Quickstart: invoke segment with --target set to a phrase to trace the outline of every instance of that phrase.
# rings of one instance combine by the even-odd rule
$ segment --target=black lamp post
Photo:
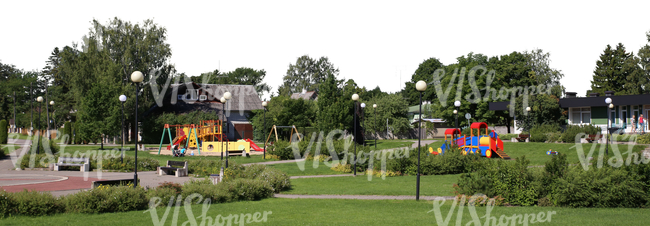
[[[528,125],[527,131],[530,133],[530,129],[532,128],[531,113],[530,115],[531,109],[530,107],[526,107],[526,109],[525,109],[527,113]]]
[[[42,106],[43,98],[44,97],[41,96],[37,97],[37,102],[39,102],[40,103],[39,110],[38,130],[37,134],[39,137],[39,139],[37,141],[37,145],[36,154],[39,154],[39,150],[40,142],[42,137],[41,132],[41,122]]]
[[[357,130],[356,126],[357,122],[357,111],[358,107],[357,106],[357,102],[359,99],[359,95],[355,93],[355,94],[352,95],[352,99],[354,102],[355,109],[354,114],[354,131],[353,136],[355,155],[353,156],[354,166],[354,174],[352,175],[356,176],[357,166],[356,156],[357,154],[356,148],[357,144],[357,139],[356,134],[357,136],[356,130]]]
[[[139,132],[138,123],[138,103],[139,83],[144,80],[144,75],[139,71],[134,71],[131,75],[131,80],[135,83],[136,87],[135,92],[136,90],[135,101],[135,131],[136,135],[135,142],[135,157],[134,178],[134,188],[136,188],[138,184],[138,178],[137,171],[138,163],[137,159],[138,153],[138,134],[139,136],[138,130]]]
[[[266,108],[268,104],[266,101],[264,101],[262,102],[263,110],[264,125],[263,127],[262,134],[264,134],[265,129],[266,131],[265,116]],[[265,142],[264,147],[263,159],[265,159],[266,148],[266,144]]]
[[[607,130],[606,147],[606,155],[608,155],[608,151],[609,141],[610,130],[611,126],[610,125],[611,111],[614,107],[613,103],[611,98],[607,97],[605,100],[606,104],[608,104],[609,109],[608,110],[608,119]]]
[[[374,124],[376,125],[374,125],[375,129],[374,127],[375,133],[375,140],[374,144],[375,146],[375,150],[377,150],[377,133],[376,122],[376,118],[377,104],[373,104],[374,114],[374,122],[375,120]]]
[[[362,110],[361,111],[363,112],[365,108],[366,104],[365,103],[361,103],[361,105],[360,105]],[[363,146],[366,146],[365,137],[364,135]],[[366,116],[365,115],[364,113],[363,116]],[[365,120],[365,117],[364,118],[363,120]],[[361,121],[360,124],[361,126]],[[361,120],[363,119],[359,119]]]
[[[222,104],[222,112],[221,110],[222,116],[222,120],[221,137],[221,145],[222,143],[221,152],[221,159],[223,162],[224,146],[224,138],[223,140],[224,133],[224,129],[225,123],[224,125],[225,117],[225,113],[224,115],[225,110],[226,98],[222,96],[220,99],[220,100]]]
[[[458,130],[459,128],[458,119],[459,107],[461,106],[461,102],[457,100],[457,101],[454,102],[454,106],[457,108],[454,110],[455,118],[455,126]]]
[[[419,104],[419,110],[418,115],[419,113],[418,134],[418,166],[417,170],[416,187],[416,201],[420,200],[419,199],[420,189],[420,156],[421,142],[422,118],[421,120],[422,113],[421,115],[422,107],[422,92],[426,91],[427,86],[426,82],[425,82],[421,80],[416,83],[416,88],[419,92],[420,99]]]
[[[127,99],[128,98],[124,95],[120,95],[119,98],[120,103],[121,101],[122,113],[122,119],[121,132],[122,136],[121,149],[121,163],[123,163],[124,147],[123,149],[125,139],[124,136],[124,104]]]
[[[52,129],[55,129],[56,128],[54,117],[54,107],[53,107],[55,103],[54,101],[50,101],[49,103],[50,107],[51,105],[53,110],[51,114],[52,124]],[[48,132],[48,140],[51,140],[51,137]],[[48,120],[48,128],[50,122]],[[48,113],[49,115],[49,110]],[[49,132],[49,129],[48,130]]]
[[[229,151],[229,146],[228,148],[229,143],[227,141],[226,146],[226,158],[225,167],[228,168],[228,164],[229,154],[228,149]],[[230,92],[225,92],[223,96],[224,99],[225,97],[225,101],[224,104],[231,99],[232,95]],[[230,126],[226,124],[226,126],[227,126],[229,127]],[[227,105],[225,105],[224,110]]]

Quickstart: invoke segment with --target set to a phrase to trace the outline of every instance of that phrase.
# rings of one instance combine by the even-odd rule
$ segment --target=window
[[[205,95],[200,95],[200,99],[199,97],[200,101],[204,101],[207,100],[207,96]]]
[[[587,124],[591,123],[591,115],[590,108],[572,108],[571,111],[571,123],[574,124]]]

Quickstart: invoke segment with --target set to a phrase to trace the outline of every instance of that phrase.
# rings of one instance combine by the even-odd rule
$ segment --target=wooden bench
[[[514,138],[519,142],[524,142],[531,136],[528,134],[519,134],[517,138]]]
[[[587,139],[586,137],[586,141],[588,141],[589,143],[593,143],[592,142],[600,140],[602,137],[602,135],[594,134],[589,134]]]
[[[163,172],[167,175],[171,174],[172,170],[173,171],[176,177],[184,177],[188,176],[188,166],[187,162],[179,161],[169,161],[168,159],[167,163],[167,167],[159,167],[158,170],[159,175],[163,175]]]
[[[92,187],[93,189],[100,186],[100,185],[115,186],[122,186],[131,184],[132,187],[134,179],[132,178],[129,179],[123,179],[107,180],[93,181],[92,183]],[[140,181],[139,178],[138,181]]]
[[[242,156],[246,154],[248,154],[244,151],[246,150],[228,150],[227,153],[228,156]]]
[[[54,164],[54,171],[59,171],[59,167],[64,166],[79,166],[81,172],[89,172],[90,170],[89,158],[81,158],[63,157],[59,157],[57,163]]]

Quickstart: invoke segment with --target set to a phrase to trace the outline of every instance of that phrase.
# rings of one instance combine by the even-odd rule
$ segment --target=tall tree
[[[257,70],[250,68],[245,67],[241,67],[229,72],[221,73],[218,69],[211,72],[203,73],[197,77],[191,77],[191,80],[196,83],[219,84],[251,85],[254,86],[259,96],[262,96],[264,92],[270,93],[271,87],[264,82],[264,79],[266,75],[265,69]]]
[[[637,80],[639,84],[643,87],[645,93],[650,93],[650,31],[646,33],[646,36],[648,43],[642,47],[640,49],[637,54],[638,58],[637,57],[639,68],[640,66],[637,76]]]
[[[408,105],[417,105],[419,102],[419,92],[415,89],[415,85],[418,81],[423,80],[428,84],[432,84],[433,80],[433,75],[436,70],[444,68],[444,65],[436,58],[430,58],[423,61],[418,67],[412,76],[410,81],[405,83],[405,88],[401,92],[404,97],[408,99]],[[436,98],[436,93],[432,90],[427,92],[423,93],[422,100],[432,100]]]
[[[635,87],[626,87],[625,84],[628,77],[634,73],[635,67],[626,67],[625,64],[634,55],[625,51],[625,48],[621,42],[616,47],[614,50],[609,44],[599,58],[601,59],[596,62],[596,67],[591,84],[591,89],[587,93],[597,93],[604,95],[604,91],[614,91],[616,96],[626,94],[631,90],[635,90]]]
[[[310,58],[307,54],[298,58],[295,64],[290,64],[285,76],[283,78],[283,84],[278,89],[279,95],[290,95],[294,93],[300,92],[304,89],[310,91],[319,91],[319,84],[325,81],[328,75],[331,74],[337,77],[339,73],[339,69],[334,67],[327,57],[322,57],[317,60]]]

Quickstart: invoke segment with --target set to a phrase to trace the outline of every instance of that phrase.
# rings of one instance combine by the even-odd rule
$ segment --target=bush
[[[65,122],[64,124],[63,135],[65,136],[61,136],[62,138],[65,137],[66,134],[68,138],[64,140],[63,141],[64,144],[70,144],[72,140],[72,127],[71,122]]]
[[[66,213],[98,213],[123,212],[146,209],[148,205],[147,195],[144,189],[141,187],[134,188],[130,186],[102,186],[102,187],[80,192],[66,196],[64,199]]]
[[[231,181],[224,182],[217,184],[217,187],[224,189],[230,194],[233,200],[249,201],[260,200],[260,199],[273,197],[274,190],[271,186],[267,181],[242,178],[238,178]]]
[[[601,129],[598,127],[588,124],[590,125],[567,125],[565,130],[561,136],[560,140],[563,142],[568,143],[574,143],[575,141],[575,137],[580,133],[584,133],[587,135],[592,134],[596,134],[601,133]]]
[[[455,189],[458,194],[470,195],[479,194],[484,194],[490,197],[500,196],[504,198],[504,202],[514,205],[530,206],[534,204],[537,199],[537,194],[532,185],[533,181],[533,176],[528,170],[529,161],[524,158],[519,158],[515,161],[488,161],[481,165],[476,173],[466,174],[462,174]]]
[[[152,189],[147,190],[146,195],[146,199],[149,200],[156,197],[161,199],[159,203],[156,203],[158,204],[152,207],[156,208],[162,206],[167,206],[169,203],[170,199],[174,199],[178,194],[175,189],[174,189],[167,187],[161,187],[159,186],[158,188]]]
[[[233,181],[237,179],[250,179],[261,180],[269,183],[269,185],[273,188],[274,192],[279,192],[283,190],[287,189],[291,187],[290,181],[288,176],[283,172],[274,168],[268,167],[266,165],[254,164],[250,166],[244,167],[239,165],[229,168],[225,170],[224,175],[223,182]]]
[[[162,182],[164,183],[160,183],[160,185],[156,188],[168,188],[173,190],[174,192],[175,190],[175,194],[180,194],[183,188],[181,184],[170,182]]]
[[[530,141],[533,142],[553,142],[557,140],[561,132],[561,128],[559,125],[553,124],[541,124],[543,125],[539,125],[533,126],[530,130]]]
[[[223,166],[223,162],[205,158],[200,158],[196,159],[192,159],[188,160],[188,173],[198,176],[204,176],[202,177],[208,176],[212,174],[219,174],[222,166]],[[232,162],[229,162],[229,166],[236,164]]]
[[[57,213],[60,209],[60,201],[52,196],[50,193],[46,192],[30,191],[25,190],[20,192],[13,194],[11,198],[14,205],[14,210],[9,213],[20,215],[33,216],[42,216]]]
[[[641,135],[637,137],[637,143],[642,144],[650,144],[650,133],[646,133],[648,134]]]
[[[11,216],[11,213],[14,208],[15,204],[12,198],[11,197],[11,193],[6,192],[3,188],[1,191],[0,189],[0,218]]]
[[[353,167],[349,164],[345,164],[335,163],[336,164],[332,165],[331,170],[333,170],[339,172],[347,173],[351,173],[352,171],[351,167]]]
[[[324,137],[322,142],[318,142],[317,137],[315,137],[310,149],[308,150],[309,146],[312,141],[310,139],[306,138],[299,142],[297,142],[300,157],[314,156],[321,155],[321,158],[326,158],[335,154],[337,159],[341,159],[345,157],[346,150],[351,153],[354,149],[351,139],[343,139],[333,140],[329,148]],[[282,160],[295,159],[295,156],[293,152],[292,143],[284,140],[279,140],[271,145],[267,150],[271,155],[279,156]],[[371,149],[370,146],[356,146],[358,152],[364,151],[365,153],[369,153]],[[316,149],[320,144],[320,153],[316,153]]]
[[[4,120],[0,120],[0,144],[7,144],[8,142],[8,128],[7,121],[3,119]]]
[[[135,157],[125,155],[122,162],[120,157],[102,159],[102,170],[111,170],[127,172],[133,172],[135,164]],[[151,158],[142,157],[138,157],[138,171],[155,171],[160,164],[158,160]],[[91,169],[97,169],[97,156],[90,155],[91,161]]]

